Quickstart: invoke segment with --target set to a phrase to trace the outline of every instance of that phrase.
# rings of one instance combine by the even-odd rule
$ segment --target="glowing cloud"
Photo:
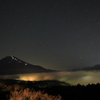
[[[63,72],[58,72],[44,73],[36,73],[26,74],[12,75],[4,75],[0,76],[0,78],[10,79],[8,78],[13,79],[28,81],[33,81],[48,80],[57,80],[64,81],[73,85],[75,85],[79,83],[79,84],[83,84],[85,85],[89,83],[96,83],[100,82],[100,77],[99,79],[100,74],[100,71],[77,71],[73,72],[61,71]]]
[[[22,80],[29,81],[27,80],[32,81],[47,80],[58,80],[67,82],[71,84],[75,84],[74,85],[79,83],[80,84],[85,84],[83,85],[90,83],[96,83],[100,82],[99,75],[100,77],[100,72],[98,71],[91,71],[93,72],[89,71],[82,71],[70,72],[65,71],[61,72],[57,72],[47,73],[43,73],[29,74],[25,74],[19,75],[19,78],[17,79]]]

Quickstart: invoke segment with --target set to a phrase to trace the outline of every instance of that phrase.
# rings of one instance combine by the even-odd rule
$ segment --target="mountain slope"
[[[88,71],[96,70],[100,70],[100,64],[90,67],[86,67],[82,69]]]
[[[0,74],[2,75],[6,74],[4,75],[9,74],[20,74],[31,73],[46,72],[52,72],[53,70],[46,69],[40,66],[30,64],[19,59],[14,56],[8,56],[0,60]]]
[[[97,64],[97,65],[90,67],[86,67],[74,69],[68,70],[71,71],[100,71],[100,64]]]

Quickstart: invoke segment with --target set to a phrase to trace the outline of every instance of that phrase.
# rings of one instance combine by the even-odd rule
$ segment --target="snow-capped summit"
[[[15,59],[15,57],[11,55],[11,58],[14,59]]]
[[[12,60],[14,60],[18,63],[21,63],[21,60],[20,60],[14,56],[11,55]]]
[[[42,67],[37,65],[33,65],[23,61],[18,58],[14,56],[8,56],[0,60],[0,74],[3,74],[1,75],[6,74],[4,75],[11,74],[21,74],[30,73],[45,72],[52,72],[53,70],[46,69]]]
[[[14,60],[18,61],[19,60],[15,57],[11,55],[12,60]]]

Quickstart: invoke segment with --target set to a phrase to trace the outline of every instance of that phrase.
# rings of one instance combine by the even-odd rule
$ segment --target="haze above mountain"
[[[14,74],[19,74],[34,73],[48,72],[52,72],[55,70],[46,69],[42,67],[37,65],[33,65],[23,61],[14,56],[8,56],[0,60],[0,73],[1,75]]]

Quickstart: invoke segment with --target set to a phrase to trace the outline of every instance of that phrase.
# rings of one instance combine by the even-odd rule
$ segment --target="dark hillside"
[[[19,74],[34,73],[48,72],[52,72],[55,70],[46,69],[42,67],[37,65],[33,65],[23,61],[19,59],[14,56],[8,56],[0,60],[0,69],[3,69],[1,70],[0,70],[0,74],[3,75],[4,75],[11,74],[9,75],[14,74]]]
[[[15,86],[13,85],[16,84],[18,85],[14,85],[17,87],[19,86],[24,89],[28,88],[32,90],[39,91],[44,91],[44,93],[48,93],[50,95],[56,96],[60,95],[62,98],[62,100],[100,100],[99,92],[100,88],[100,84],[99,83],[95,84],[89,84],[85,86],[83,85],[77,84],[79,85],[74,86],[67,84],[67,83],[54,80],[50,81],[24,81],[8,80],[0,80],[0,99],[1,100],[1,98],[3,98],[2,100],[9,100],[8,98],[10,94],[10,92],[13,88],[11,90],[11,87]],[[6,87],[9,87],[10,86],[10,90]],[[5,84],[3,85],[2,86],[1,88],[1,83],[2,84]],[[28,99],[26,100],[31,100],[29,99]],[[6,96],[7,94],[7,98]]]

